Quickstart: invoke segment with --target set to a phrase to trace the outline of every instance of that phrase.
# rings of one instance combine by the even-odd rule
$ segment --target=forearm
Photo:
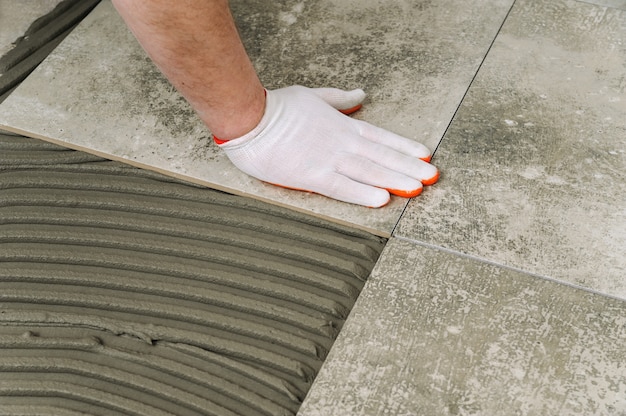
[[[113,0],[114,5],[149,56],[174,86],[189,102],[212,132],[221,139],[229,139],[241,136],[254,128],[263,116],[265,101],[263,86],[259,80],[241,41],[230,12],[227,0],[188,0],[178,1],[156,0],[141,1],[137,0]]]

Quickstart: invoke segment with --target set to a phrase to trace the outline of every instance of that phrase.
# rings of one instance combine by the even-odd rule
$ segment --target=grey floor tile
[[[435,156],[434,162],[443,172],[440,182],[421,198],[413,200],[399,223],[397,235],[425,242],[590,288],[614,296],[626,298],[626,73],[626,12],[573,1],[535,1],[519,0],[513,9]]]
[[[437,146],[480,64],[512,5],[514,0],[471,0],[461,2],[457,0],[386,2],[382,0],[326,0],[309,3],[291,0],[283,0],[270,5],[265,1],[236,0],[231,2],[239,19],[244,41],[265,83],[271,88],[294,84],[348,88],[362,87],[368,94],[366,104],[356,117],[417,140],[434,150]]]
[[[626,302],[606,297],[476,260],[416,245],[408,241],[391,238],[302,407],[298,416],[345,415],[483,415],[487,416],[576,415],[626,415]]]
[[[436,146],[511,5],[514,0],[475,0],[461,3],[450,0],[439,2],[422,1],[414,5],[388,6],[376,1],[328,1],[308,4],[291,0],[274,3],[232,1],[245,42],[265,84],[272,88],[298,83],[314,86],[331,85],[345,88],[362,87],[370,93],[370,98],[359,117],[423,142],[432,148]],[[406,200],[396,198],[385,209],[373,210],[332,201],[323,197],[286,190],[263,184],[237,171],[211,142],[209,134],[188,106],[155,69],[107,1],[103,2],[0,107],[0,125],[7,130],[47,140],[227,191],[290,207],[386,236],[390,234],[406,204]]]
[[[29,0],[27,6],[23,2],[19,2],[12,0],[0,0],[0,56],[2,56],[12,49],[12,45],[19,37],[23,36],[32,23],[38,18],[53,10],[55,6],[63,0]]]

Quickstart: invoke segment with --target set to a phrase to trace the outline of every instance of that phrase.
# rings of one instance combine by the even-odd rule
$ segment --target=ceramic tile
[[[298,416],[345,415],[357,416],[408,415],[625,415],[626,410],[626,303],[477,260],[391,238],[302,407]]]
[[[421,198],[412,201],[399,224],[396,235],[406,237],[572,283],[626,299],[626,124],[626,11],[571,1],[533,1],[519,0],[513,9],[434,158],[443,173],[441,181]]]
[[[22,2],[17,2],[13,0],[0,0],[0,56],[2,56],[12,49],[13,43],[24,34],[35,20],[53,10],[62,0],[30,0],[27,5]]]
[[[232,5],[246,44],[264,82],[270,88],[300,83],[312,86],[363,87],[371,94],[366,109],[357,116],[435,147],[440,139],[513,0],[476,0],[459,4],[451,0],[439,2],[424,1],[414,5],[400,4],[390,7],[381,1],[356,2],[335,0],[306,5],[302,2],[288,1],[270,3],[233,1]],[[104,1],[0,107],[0,124],[5,129],[161,172],[218,189],[286,206],[386,236],[390,234],[406,204],[406,200],[395,198],[385,209],[373,210],[332,201],[324,197],[286,190],[263,184],[236,170],[211,141],[209,133],[187,105],[157,71],[114,11],[109,1]],[[489,7],[492,13],[482,13],[483,7]]]
[[[336,86],[342,88],[363,88],[368,94],[368,99],[357,117],[423,143],[434,150],[442,137],[471,81],[513,3],[509,0],[473,0],[462,2],[451,0],[426,0],[391,2],[380,0],[328,0],[308,2],[282,0],[269,5],[264,1],[235,0],[231,1],[245,43],[266,85],[271,88],[294,84],[313,86]]]

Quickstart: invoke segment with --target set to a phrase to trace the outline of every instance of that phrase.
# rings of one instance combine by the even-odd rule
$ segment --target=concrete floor
[[[364,88],[370,94],[367,104],[357,116],[438,148],[433,161],[442,170],[441,182],[408,204],[390,230],[390,240],[302,406],[298,415],[626,415],[626,75],[626,1],[522,0],[421,1],[329,0],[307,3],[290,0],[270,2],[236,0],[231,2],[245,41],[266,85],[270,88],[296,83]]]

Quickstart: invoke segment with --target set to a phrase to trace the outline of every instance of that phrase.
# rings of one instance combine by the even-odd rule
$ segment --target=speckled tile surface
[[[518,0],[504,26],[436,154],[434,162],[444,172],[441,181],[421,198],[412,201],[400,222],[396,235],[424,242],[589,288],[613,296],[626,298],[626,62],[626,11],[573,1],[536,1]]]
[[[363,88],[368,94],[368,99],[357,117],[423,143],[434,151],[467,88],[512,5],[513,0],[473,0],[469,1],[443,0],[386,1],[382,0],[324,0],[316,2],[285,0],[276,2],[237,0],[231,2],[245,43],[266,85],[271,88],[293,84],[337,86],[341,88]]]
[[[461,3],[450,1],[387,5],[380,1],[353,1],[326,1],[308,5],[302,2],[231,2],[245,41],[266,86],[273,88],[298,83],[314,86],[363,87],[371,96],[359,117],[425,143],[432,148],[436,146],[511,5],[513,0],[477,0]],[[329,200],[323,197],[286,190],[263,184],[237,171],[211,141],[209,133],[183,100],[162,77],[147,58],[108,1],[104,1],[0,107],[0,125],[7,130],[51,141],[237,194],[249,196],[344,223],[382,235],[390,234],[407,202],[396,198],[383,209],[373,210]]]
[[[465,257],[416,245],[393,237],[389,242],[302,407],[298,416],[347,415],[500,415],[626,415],[626,303]]]

